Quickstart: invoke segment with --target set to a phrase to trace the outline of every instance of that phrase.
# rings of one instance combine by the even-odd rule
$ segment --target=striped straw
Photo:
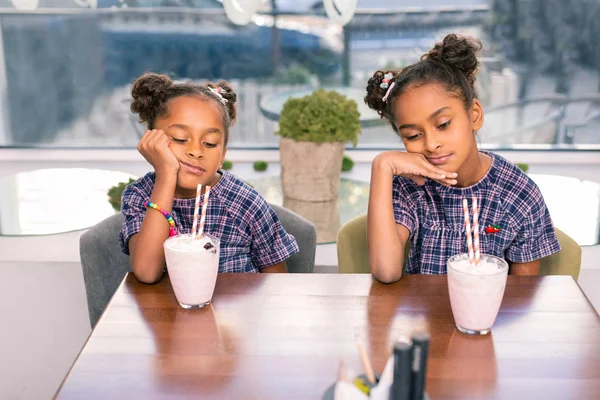
[[[465,225],[466,230],[467,242],[469,260],[470,264],[474,264],[474,255],[472,239],[471,232],[470,218],[469,217],[468,203],[467,199],[463,198],[463,205]]]
[[[203,235],[205,222],[206,218],[206,214],[209,196],[209,194],[211,187],[206,185],[205,190],[204,200],[203,204],[201,216],[200,220],[198,237],[200,237]]]
[[[480,259],[480,246],[479,235],[478,218],[479,212],[477,200],[477,196],[473,196],[472,201],[473,223],[473,241],[474,249],[475,265],[479,265]]]
[[[202,184],[198,184],[197,186],[197,190],[194,209],[193,220],[192,233],[192,237],[195,238],[197,237],[197,228],[198,222],[199,208],[201,193]]]

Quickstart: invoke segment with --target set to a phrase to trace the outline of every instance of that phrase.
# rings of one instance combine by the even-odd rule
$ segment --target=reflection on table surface
[[[131,174],[115,171],[79,168],[58,168],[31,171],[0,177],[0,235],[10,236],[17,235],[40,235],[61,233],[88,228],[116,213],[108,201],[107,191],[113,186],[121,182],[128,182]]]
[[[341,360],[354,371],[363,371],[356,343],[357,336],[362,339],[375,372],[381,373],[399,336],[409,334],[419,320],[425,320],[430,336],[426,389],[432,399],[596,399],[600,385],[600,320],[576,282],[569,276],[509,276],[501,308],[491,334],[481,337],[464,335],[456,330],[448,297],[447,276],[407,275],[394,284],[380,284],[368,274],[219,274],[211,306],[201,310],[183,310],[177,305],[168,273],[155,285],[142,284],[130,273],[119,287],[61,386],[56,399],[245,399],[277,400],[284,399],[319,399],[336,378]]]

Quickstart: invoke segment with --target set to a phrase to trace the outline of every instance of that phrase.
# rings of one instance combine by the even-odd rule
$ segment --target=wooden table
[[[501,312],[491,334],[484,337],[470,337],[455,330],[450,307],[445,276],[405,276],[396,284],[384,285],[372,280],[371,275],[305,274],[224,274],[219,275],[212,306],[202,310],[184,311],[176,303],[168,277],[153,286],[140,283],[130,274],[125,279],[84,347],[57,394],[59,399],[264,399],[317,399],[335,379],[339,362],[342,358],[358,372],[362,372],[355,342],[355,334],[364,336],[376,371],[380,373],[391,350],[391,340],[408,329],[418,316],[425,315],[432,335],[427,379],[427,391],[433,399],[597,399],[600,394],[600,318],[571,277],[509,277]]]

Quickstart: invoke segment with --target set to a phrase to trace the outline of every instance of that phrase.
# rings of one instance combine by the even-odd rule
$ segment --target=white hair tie
[[[228,101],[226,98],[224,98],[222,94],[227,92],[219,86],[215,87],[217,88],[209,87],[208,87],[210,91],[216,95],[219,99],[221,102],[221,103],[225,105]]]

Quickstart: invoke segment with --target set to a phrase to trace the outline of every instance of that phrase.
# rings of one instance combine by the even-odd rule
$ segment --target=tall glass
[[[200,308],[210,304],[214,291],[219,267],[220,241],[216,237],[206,234],[196,240],[189,233],[168,238],[164,243],[165,257],[171,283],[180,306],[187,309]]]
[[[447,261],[448,284],[450,301],[455,323],[458,330],[464,333],[474,335],[484,335],[489,333],[496,319],[504,294],[507,279],[508,265],[505,260],[491,255],[481,255],[480,263],[476,266],[469,263],[468,253],[454,255]]]

